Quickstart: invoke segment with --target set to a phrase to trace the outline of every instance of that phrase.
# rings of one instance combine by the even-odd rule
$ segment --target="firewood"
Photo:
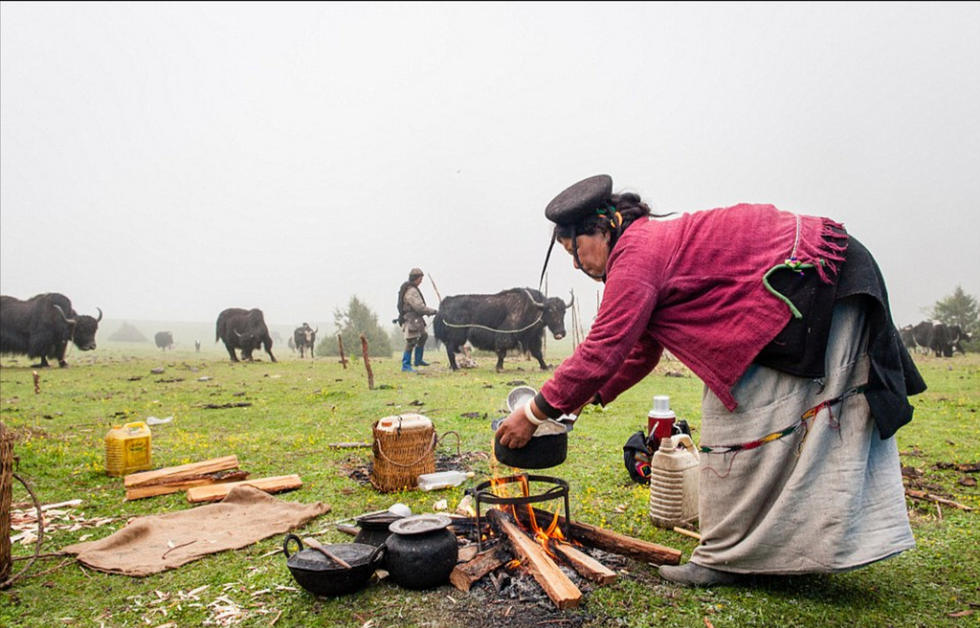
[[[683,535],[688,536],[697,540],[700,541],[702,538],[700,534],[691,530],[686,529],[678,526],[673,526],[673,531]]]
[[[200,478],[207,474],[219,471],[235,469],[239,466],[237,456],[233,455],[208,460],[160,469],[129,474],[124,477],[124,487],[129,488],[133,487],[166,483],[170,481],[178,482]]]
[[[187,498],[189,502],[194,503],[217,501],[223,499],[236,486],[246,485],[254,487],[269,493],[274,493],[301,488],[303,483],[298,475],[294,475],[279,476],[243,481],[192,487],[187,490]]]
[[[193,479],[172,481],[168,479],[162,483],[127,488],[125,500],[128,501],[184,491],[192,487],[217,484],[225,482],[233,482],[247,480],[249,472],[237,470],[221,471]]]
[[[477,554],[473,559],[456,565],[449,577],[450,583],[458,589],[465,592],[469,591],[473,583],[510,560],[509,554],[499,546]]]
[[[567,543],[555,540],[550,543],[550,547],[565,558],[578,574],[587,579],[602,584],[608,584],[614,582],[617,578],[617,574],[595,559]]]
[[[558,609],[563,609],[577,607],[581,601],[582,593],[548,556],[541,545],[531,539],[499,509],[493,508],[486,513],[493,526],[507,536],[515,552],[521,559],[532,575]]]
[[[681,551],[668,547],[648,542],[578,521],[572,521],[570,526],[566,526],[566,521],[564,517],[559,516],[558,520],[561,528],[567,530],[572,539],[579,541],[600,549],[639,560],[659,565],[664,564],[676,565],[680,563]],[[534,508],[534,514],[538,521],[550,521],[554,515],[546,511]],[[522,507],[517,509],[522,524],[527,521],[528,515]]]
[[[972,511],[971,507],[962,504],[933,494],[928,494],[923,491],[920,491],[912,489],[906,489],[906,494],[910,497],[917,499],[928,501],[931,501],[938,504],[943,504],[957,508],[966,511]]]
[[[479,548],[477,544],[472,544],[468,545],[462,546],[458,549],[457,563],[463,563],[468,562],[476,557],[479,551]]]

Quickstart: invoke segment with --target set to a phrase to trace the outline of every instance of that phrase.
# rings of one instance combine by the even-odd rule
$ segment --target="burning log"
[[[553,540],[549,546],[565,558],[578,574],[587,579],[602,584],[608,584],[614,582],[617,578],[617,574],[595,559],[565,542]]]
[[[577,607],[581,601],[582,593],[575,585],[558,567],[546,553],[542,546],[525,535],[517,526],[509,520],[503,511],[495,508],[487,511],[487,517],[493,526],[507,536],[516,554],[520,557],[531,574],[555,605],[560,609]]]
[[[458,564],[450,575],[450,583],[458,589],[465,592],[469,591],[473,583],[510,560],[510,555],[499,546],[478,554],[470,561]]]
[[[565,517],[557,516],[560,528],[565,529],[571,538],[609,552],[627,556],[634,559],[659,565],[664,564],[676,565],[680,563],[681,551],[668,547],[634,538],[578,521],[566,522]],[[534,507],[533,511],[536,518],[542,520],[548,520],[555,515]],[[522,524],[526,524],[531,517],[521,508],[517,508],[517,513]]]

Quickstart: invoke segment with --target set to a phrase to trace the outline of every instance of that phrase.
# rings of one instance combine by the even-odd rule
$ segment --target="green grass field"
[[[152,428],[153,466],[164,467],[234,454],[253,478],[298,473],[305,487],[279,497],[289,501],[329,503],[333,510],[298,532],[303,536],[322,530],[326,522],[405,502],[416,512],[430,512],[437,500],[446,499],[451,511],[469,487],[489,474],[490,421],[504,414],[506,394],[519,381],[538,388],[548,376],[524,359],[508,359],[505,373],[494,373],[492,358],[482,357],[478,368],[450,374],[443,355],[427,354],[436,363],[420,375],[402,374],[397,359],[373,360],[376,388],[369,391],[360,360],[345,370],[332,358],[305,362],[280,351],[280,363],[231,364],[216,348],[161,354],[144,346],[104,343],[94,353],[70,355],[71,368],[42,370],[39,394],[35,394],[28,359],[4,357],[0,371],[0,420],[16,434],[17,473],[28,480],[44,504],[81,498],[81,504],[67,510],[81,523],[114,518],[100,527],[60,525],[46,532],[42,552],[53,553],[70,543],[101,538],[122,527],[129,516],[174,512],[191,507],[181,493],[125,503],[121,479],[106,475],[104,435],[115,424],[173,415],[171,423]],[[931,389],[913,399],[917,417],[897,434],[902,460],[920,489],[974,508],[972,512],[916,500],[907,502],[918,547],[894,559],[842,575],[763,579],[749,588],[683,589],[659,579],[653,566],[630,561],[616,584],[587,588],[580,608],[560,611],[446,587],[414,593],[384,580],[341,599],[316,598],[297,588],[281,554],[281,534],[241,550],[212,555],[163,574],[142,578],[102,574],[56,555],[40,558],[14,587],[0,593],[0,626],[182,626],[239,624],[249,626],[507,626],[747,626],[904,626],[977,625],[980,609],[980,528],[977,474],[960,472],[949,464],[980,462],[980,355],[916,359]],[[622,463],[622,444],[643,425],[654,394],[669,394],[675,411],[698,431],[702,384],[677,362],[663,362],[653,374],[605,410],[587,409],[570,436],[567,462],[546,472],[571,482],[571,517],[682,550],[686,561],[696,541],[649,523],[647,489],[630,482]],[[435,492],[380,493],[349,475],[370,462],[371,449],[330,449],[329,443],[371,440],[371,424],[380,417],[417,411],[433,419],[438,433],[457,431],[467,467],[477,475],[459,488]],[[317,538],[325,542],[347,542],[351,538],[329,528]],[[447,437],[440,443],[439,454],[456,455],[455,439]],[[14,544],[14,557],[32,556],[34,546]],[[206,409],[203,405],[248,402],[249,407]],[[13,502],[27,502],[27,492],[15,482]]]

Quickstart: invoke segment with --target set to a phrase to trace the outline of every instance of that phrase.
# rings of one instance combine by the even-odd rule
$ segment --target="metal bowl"
[[[510,412],[514,412],[516,409],[521,407],[536,396],[537,393],[535,389],[529,386],[517,386],[508,393],[507,400],[507,407]]]

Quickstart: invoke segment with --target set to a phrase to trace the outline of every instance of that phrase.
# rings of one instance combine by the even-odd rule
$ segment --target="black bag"
[[[635,482],[643,484],[649,483],[651,471],[650,462],[652,454],[647,448],[647,441],[646,436],[643,431],[638,431],[631,435],[623,447],[624,455],[624,463],[631,479]]]

